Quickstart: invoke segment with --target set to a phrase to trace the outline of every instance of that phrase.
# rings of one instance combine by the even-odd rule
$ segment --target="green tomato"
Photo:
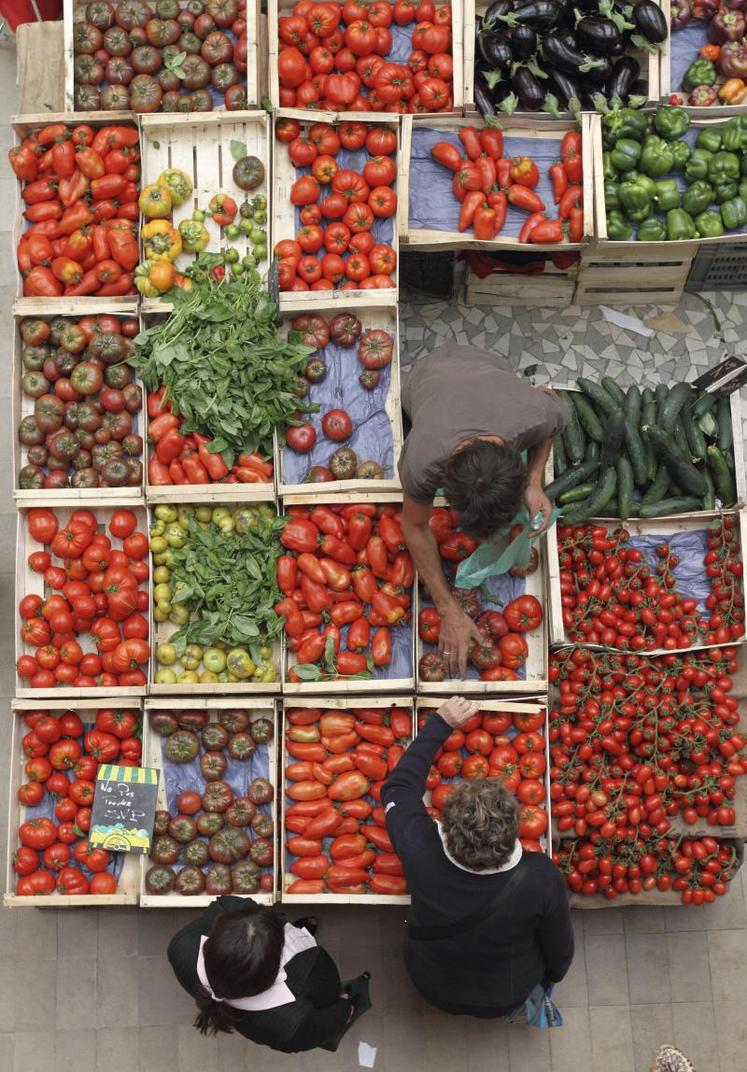
[[[224,251],[224,262],[228,264],[235,264],[240,258],[239,252],[235,247]],[[238,239],[240,232],[233,236]],[[237,232],[238,228],[236,228]]]
[[[246,270],[251,270],[255,268],[257,263],[256,257],[252,254],[247,254],[242,258],[242,262],[241,262]]]
[[[252,242],[256,244],[262,244],[266,245],[266,233],[263,229],[254,227],[249,236]]]
[[[255,209],[263,210],[267,208],[268,201],[266,195],[260,194],[254,198],[252,203]]]
[[[160,685],[174,685],[178,683],[178,679],[176,673],[169,668],[163,667],[156,672],[154,679],[155,684]]]
[[[265,224],[267,221],[267,213],[264,211],[256,211],[253,215],[253,219],[256,224]]]
[[[247,270],[240,262],[232,266],[231,270],[232,278],[238,278],[243,276]]]
[[[254,673],[253,680],[265,683],[275,682],[278,678],[278,672],[271,664],[261,664]]]
[[[234,679],[233,678],[226,669],[218,674],[218,681],[221,683],[227,683]]]
[[[171,574],[170,570],[165,565],[158,565],[153,572],[153,580],[155,584],[166,584],[169,582]]]
[[[173,548],[181,548],[185,545],[187,536],[186,529],[177,523],[174,523],[166,526],[165,538],[167,545]]]
[[[197,507],[196,516],[198,521],[203,522],[209,522],[212,518],[212,509],[208,506]]]
[[[165,530],[166,524],[164,521],[159,520],[152,525],[150,529],[150,536],[162,536]]]
[[[201,223],[205,221],[206,217],[206,213],[198,208],[194,210],[193,209],[192,218],[193,221]]]
[[[179,510],[175,505],[167,504],[158,504],[154,510],[154,514],[157,519],[168,524],[177,520],[179,514]]]
[[[260,658],[264,661],[271,660],[273,653],[273,649],[269,646],[265,645],[259,648],[259,652]]]
[[[225,237],[230,241],[235,241],[241,236],[241,230],[238,224],[232,223],[225,228]],[[232,250],[228,250],[226,253],[226,258],[231,264],[231,259],[229,255],[234,251]]]
[[[168,621],[171,608],[171,604],[166,604],[164,605],[155,605],[153,609],[153,618],[155,622],[162,623]]]
[[[189,644],[186,648],[181,661],[183,667],[187,670],[196,670],[202,660],[202,649],[199,645],[193,644]]]
[[[248,218],[244,218],[240,220],[239,225],[238,225],[242,234],[249,236],[254,228],[254,222]]]
[[[150,549],[153,554],[157,556],[162,555],[167,550],[168,545],[162,534],[153,536],[150,541]]]
[[[225,536],[232,534],[235,528],[235,524],[233,518],[229,517],[223,519],[218,523],[218,527],[221,533]]]
[[[199,684],[199,676],[193,671],[183,671],[178,676],[176,682],[178,684]]]
[[[227,657],[227,670],[241,680],[245,680],[251,678],[257,668],[246,650],[242,648],[235,648],[230,650]]]
[[[266,261],[267,255],[267,247],[263,245],[256,245],[253,249],[253,253],[258,262]]]
[[[182,626],[187,624],[189,620],[190,612],[184,603],[178,603],[173,605],[168,619],[177,626]]]
[[[158,645],[156,653],[157,662],[163,666],[171,666],[175,664],[177,660],[177,652],[174,644],[167,642]]]
[[[246,506],[238,509],[233,516],[233,519],[237,533],[242,535],[258,526],[258,513],[256,508]]]
[[[198,680],[200,684],[214,684],[218,682],[218,677],[216,673],[206,670],[199,675]]]
[[[212,647],[205,650],[203,657],[203,662],[206,669],[214,674],[218,674],[226,669],[227,661],[225,652],[218,648]]]
[[[169,584],[163,583],[155,584],[153,591],[153,597],[157,603],[166,602],[170,602],[172,597],[172,590]]]
[[[225,507],[216,507],[212,509],[208,508],[209,516],[206,520],[212,520],[215,524],[219,524],[220,521],[231,516],[231,512],[229,508]]]

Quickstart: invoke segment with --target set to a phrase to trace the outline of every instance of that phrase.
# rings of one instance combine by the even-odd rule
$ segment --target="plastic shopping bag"
[[[562,1016],[551,998],[553,990],[552,984],[546,991],[538,984],[526,1000],[527,1025],[544,1029],[554,1027],[564,1026]]]
[[[541,527],[543,520],[542,514],[538,513],[531,524],[526,507],[522,506],[511,525],[521,524],[523,530],[509,544],[508,539],[508,531],[499,533],[493,540],[479,545],[472,555],[460,563],[457,569],[454,584],[456,588],[465,589],[477,587],[488,578],[503,575],[516,566],[524,570],[530,563],[531,541],[533,531]],[[550,525],[555,524],[560,514],[559,510],[553,508]]]

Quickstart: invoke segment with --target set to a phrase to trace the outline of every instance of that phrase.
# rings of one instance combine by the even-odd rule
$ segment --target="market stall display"
[[[715,0],[674,0],[669,6],[671,34],[661,58],[661,98],[695,109],[697,114],[708,114],[700,110],[727,108],[731,114],[744,103],[747,95],[747,56],[744,45],[745,30],[744,13],[741,6],[722,6]]]
[[[294,291],[294,299],[307,292],[310,300],[316,291],[332,292],[395,288],[396,284],[397,250],[397,158],[400,124],[384,114],[349,117],[333,112],[317,112],[313,122],[303,110],[284,110],[276,118],[273,166],[274,194],[272,207],[274,252],[278,260],[278,282],[281,293]]]
[[[277,562],[277,584],[283,597],[274,608],[284,619],[285,644],[284,694],[335,694],[342,686],[350,693],[414,689],[412,594],[415,570],[400,527],[400,502],[374,502],[337,502],[316,497],[310,505],[299,503],[287,507],[287,521],[279,537],[283,552]]]
[[[403,244],[413,248],[434,250],[464,248],[510,249],[547,248],[577,249],[592,235],[592,152],[590,116],[582,116],[581,122],[551,121],[540,124],[517,118],[501,121],[502,131],[481,121],[454,118],[432,119],[405,117],[402,121],[402,145],[398,184],[399,193],[398,228]]]
[[[302,0],[292,5],[272,0],[268,4],[270,97],[274,106],[354,111],[430,113],[455,111],[463,105],[462,44],[463,17],[461,0],[450,3],[435,3],[430,0],[380,0],[369,5],[353,0],[312,3]]]
[[[741,242],[747,234],[747,189],[742,168],[747,166],[747,128],[743,117],[735,116],[721,123],[712,119],[692,119],[685,108],[664,105],[651,114],[625,109],[605,115],[594,127],[595,206],[597,235],[602,240],[622,245],[634,241],[650,246],[666,242],[716,242],[727,236],[730,242]]]
[[[88,315],[70,315],[70,302],[59,300],[44,303],[44,316],[15,314],[13,342],[14,494],[17,501],[95,501],[142,502],[143,481],[143,392],[126,360],[140,325],[127,306],[110,305],[111,312]]]
[[[280,451],[279,492],[287,503],[294,495],[309,493],[309,483],[324,483],[323,492],[396,491],[400,488],[396,465],[403,439],[400,400],[398,311],[386,290],[376,294],[349,298],[345,303],[315,303],[313,312],[307,312],[307,303],[299,303],[294,314],[292,303],[286,304],[280,330],[299,335],[304,344],[314,348],[303,373],[304,398],[319,409],[309,413],[305,423],[286,432],[286,444]]]
[[[139,132],[133,118],[102,118],[100,114],[81,114],[74,119],[66,114],[16,117],[12,123],[16,144],[7,152],[11,167],[20,182],[14,230],[20,297],[45,299],[94,297],[108,300],[135,295],[134,270],[138,261],[138,236],[140,177]]]
[[[143,215],[149,217],[143,228],[143,262],[166,260],[174,266],[173,273],[158,264],[163,277],[139,276],[150,284],[138,283],[138,289],[146,300],[146,310],[161,308],[162,296],[177,282],[178,273],[201,252],[227,254],[234,274],[256,268],[266,272],[270,237],[268,232],[270,159],[269,154],[270,121],[266,111],[243,112],[238,116],[223,112],[200,116],[148,116],[141,118],[143,165]],[[148,241],[152,234],[158,243]]]
[[[11,744],[9,838],[4,902],[6,906],[57,907],[137,904],[137,857],[90,847],[86,835],[90,825],[97,770],[101,762],[136,767],[141,759],[141,709],[136,700],[123,710],[118,699],[103,699],[47,700],[41,709],[35,700],[13,700],[12,713],[13,732]]]
[[[426,803],[434,818],[438,819],[445,801],[458,781],[498,778],[506,789],[515,794],[519,803],[519,837],[525,851],[551,851],[547,710],[542,704],[481,699],[481,710],[459,729],[452,731],[437,754],[427,782]],[[419,699],[416,704],[419,731],[435,709],[431,701]]]
[[[151,509],[150,547],[153,563],[151,599],[155,661],[149,692],[154,695],[184,690],[193,694],[245,692],[257,694],[279,692],[280,637],[282,622],[274,608],[280,596],[276,580],[276,563],[281,550],[278,539],[285,522],[270,504],[255,505],[230,503],[214,507],[198,503],[160,503]]]
[[[159,0],[152,5],[144,0],[117,0],[114,4],[64,0],[66,82],[65,91],[67,109],[79,111],[120,111],[130,109],[136,113],[169,112],[208,112],[214,109],[242,110],[259,101],[259,4],[254,0]]]
[[[16,641],[17,696],[133,696],[144,695],[151,652],[147,617],[149,569],[145,511],[141,508],[79,509],[34,507],[18,511],[16,593],[19,614]]]
[[[413,700],[395,697],[385,703],[381,698],[325,699],[320,706],[318,700],[286,701],[284,708],[284,765],[283,828],[284,848],[281,896],[282,902],[357,903],[410,903],[402,868],[389,839],[380,795],[385,778],[396,766],[413,736]]]
[[[439,652],[440,615],[421,585],[418,591],[416,607],[417,623],[418,692],[448,696],[453,694],[478,695],[502,693],[509,695],[543,693],[547,688],[546,628],[544,600],[544,569],[540,567],[543,547],[533,548],[527,568],[515,566],[509,572],[484,578],[478,586],[462,588],[456,586],[457,567],[477,549],[477,543],[459,529],[457,515],[445,506],[437,506],[432,509],[429,526],[437,542],[445,575],[451,587],[452,596],[477,625],[483,636],[483,643],[473,642],[470,649],[466,680],[448,678],[447,663]],[[517,536],[521,526],[511,529],[509,541]]]
[[[659,59],[669,37],[666,6],[645,0],[630,4],[619,2],[586,4],[579,8],[571,3],[547,4],[515,0],[465,0],[465,101],[469,110],[476,107],[484,116],[518,111],[556,115],[604,108],[617,102],[639,104],[659,98]]]
[[[272,904],[275,899],[274,845],[276,829],[277,714],[274,700],[257,698],[245,706],[232,708],[226,698],[215,700],[196,699],[146,701],[144,750],[148,764],[160,770],[154,838],[149,856],[140,858],[140,905],[153,908],[204,907],[219,894],[248,895],[261,904]]]

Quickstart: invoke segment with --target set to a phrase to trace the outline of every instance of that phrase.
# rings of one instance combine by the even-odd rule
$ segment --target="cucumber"
[[[624,434],[625,447],[632,466],[635,485],[641,487],[645,485],[648,477],[648,457],[638,427],[638,419],[634,420],[625,414]]]
[[[680,412],[691,397],[692,389],[689,383],[677,383],[669,390],[667,398],[660,404],[657,423],[665,432],[671,432],[674,428]]]
[[[645,387],[641,393],[642,405],[645,405],[655,401],[655,395],[653,390],[649,387]]]
[[[663,384],[658,384],[655,389],[655,396],[657,408],[657,419],[654,423],[660,423],[662,409],[668,397],[669,389],[667,385]]]
[[[594,405],[597,411],[602,415],[610,416],[615,410],[619,408],[618,404],[604,388],[599,384],[584,377],[577,378],[577,385],[591,401]]]
[[[672,514],[689,513],[700,509],[701,500],[695,497],[678,497],[676,498],[663,499],[641,506],[639,514],[640,518],[653,518]]]
[[[625,417],[622,409],[616,408],[604,425],[604,439],[602,444],[601,461],[602,470],[615,463],[622,447],[625,430]]]
[[[619,407],[625,408],[626,397],[625,393],[611,376],[603,376],[601,380],[601,385]]]
[[[615,494],[617,480],[615,466],[610,466],[604,473],[593,494],[583,501],[564,513],[563,520],[564,524],[577,524],[585,522],[590,518],[598,515],[610,502]]]
[[[671,435],[664,431],[661,427],[655,425],[645,427],[645,433],[648,437],[656,454],[666,466],[672,479],[682,488],[685,493],[701,498],[706,490],[703,474],[690,462],[689,458],[678,448]]]
[[[648,480],[651,481],[655,479],[657,467],[657,461],[653,449],[646,438],[642,433],[642,426],[656,424],[657,410],[657,405],[654,393],[650,388],[645,388],[642,394],[642,405],[639,426],[646,459]]]
[[[705,457],[706,444],[703,433],[698,423],[694,418],[693,413],[693,408],[691,406],[687,412],[681,415],[681,420],[687,441],[690,456],[693,461],[702,461]]]
[[[590,496],[593,492],[596,485],[587,483],[584,483],[568,490],[560,495],[557,500],[560,504],[565,505],[569,503],[580,501]]]
[[[569,461],[574,464],[579,463],[584,457],[584,436],[579,419],[570,394],[564,391],[558,392],[565,415],[565,423],[563,431],[563,439]]]
[[[718,436],[718,447],[723,452],[730,450],[733,444],[733,431],[731,417],[731,411],[730,400],[727,396],[726,398],[719,398],[717,406]]]
[[[712,475],[716,494],[723,507],[730,506],[736,502],[736,488],[733,476],[728,467],[725,456],[718,446],[712,444],[707,447],[707,463]]]
[[[702,392],[698,397],[693,406],[693,414],[695,418],[699,419],[703,417],[713,409],[718,399],[715,394],[707,392]]]
[[[643,505],[660,500],[667,492],[670,488],[670,480],[669,473],[666,466],[663,463],[658,466],[654,479],[643,496],[641,501]]]
[[[584,458],[585,461],[599,461],[601,456],[601,448],[599,443],[591,439],[587,443]]]
[[[706,483],[706,492],[703,497],[702,504],[702,509],[707,510],[715,510],[716,506],[715,495],[715,489],[713,480],[710,471],[706,468],[704,471],[704,476]]]
[[[604,435],[601,423],[596,413],[586,397],[580,392],[568,396],[572,398],[574,407],[581,425],[588,436],[595,441],[599,443],[603,442]]]
[[[599,511],[597,516],[604,518],[619,518],[618,510],[613,511],[608,507],[603,510]],[[629,518],[639,517],[640,504],[637,500],[633,500],[630,504]],[[613,499],[613,505],[617,505],[616,504]]]
[[[557,435],[553,442],[553,471],[554,477],[558,477],[568,469],[568,460],[562,435]]]
[[[642,405],[642,400],[641,393],[638,387],[634,385],[629,388],[625,397],[623,408],[627,419],[639,427]]]
[[[633,498],[634,482],[634,476],[632,464],[625,454],[619,454],[616,465],[617,487],[618,515],[624,522],[630,515]]]
[[[563,493],[575,487],[579,484],[584,483],[599,469],[599,461],[582,463],[569,469],[545,488],[545,493],[549,499],[554,500]]]
[[[681,420],[678,418],[675,423],[671,434],[677,447],[684,456],[689,456],[689,446]]]
[[[719,433],[719,427],[714,415],[712,412],[709,412],[698,420],[698,424],[702,432],[711,439],[717,438]]]

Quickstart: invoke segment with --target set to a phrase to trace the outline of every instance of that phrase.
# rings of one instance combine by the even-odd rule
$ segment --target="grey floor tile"
[[[389,1021],[387,1032],[387,1072],[405,1072],[409,1069],[428,1067],[430,1061],[426,1061],[425,1050],[426,1040],[431,1028],[432,1015],[411,1018],[394,1014]],[[463,1018],[447,1018],[458,1025],[461,1039],[465,1039]],[[365,1016],[360,1021],[360,1037],[365,1039],[363,1032],[365,1024]],[[304,1072],[306,1072],[307,1058],[304,1054]]]
[[[14,1060],[12,1066],[13,1072],[39,1072],[43,1069],[48,1069],[52,1066],[54,1059],[54,1053],[55,1037],[53,1032],[34,1032],[20,1031],[15,1036]]]
[[[631,1020],[635,1066],[636,1070],[648,1069],[661,1045],[672,1042],[673,1036],[672,1006],[668,1003],[657,1004],[653,1003],[645,1005],[635,1004],[631,1006]]]
[[[589,1010],[592,1048],[592,1072],[636,1072],[634,1062],[631,1019],[629,1006],[591,1006]]]
[[[377,1010],[404,1016],[420,1016],[432,1009],[415,988],[409,976],[401,953],[397,950],[383,955],[383,970],[374,973],[371,980],[370,991],[373,1004]]]
[[[583,924],[585,936],[615,935],[623,933],[623,919],[619,908],[602,908],[585,912]]]
[[[177,1030],[178,1036],[178,1072],[201,1072],[210,1067],[216,1067],[217,1061],[217,1041],[212,1037],[201,1035],[195,1028],[179,1025]]]
[[[672,1004],[673,1024],[673,1043],[686,1054],[697,1069],[706,1072],[718,1072],[719,1066],[718,1044],[716,1034],[716,1027],[713,1004],[709,1002],[684,1002]],[[724,1065],[724,1072],[731,1072],[730,1065]],[[744,1019],[743,1010],[740,1019]]]
[[[105,957],[98,961],[97,988],[97,1027],[101,1029],[119,1027],[136,1027],[138,1023],[138,966],[135,958],[121,958],[113,959]]]
[[[618,1006],[628,1003],[628,984],[625,962],[626,952],[624,935],[600,935],[586,938],[586,969],[589,991],[589,1003],[593,1005],[603,1005]]]
[[[15,1043],[15,1036],[12,1034],[0,1034],[0,1068],[12,1070],[14,1065]]]
[[[547,1067],[550,1061],[550,1038],[551,1030],[547,1029],[543,1030],[525,1025],[508,1025],[508,1041],[510,1066],[511,1072],[534,1072],[538,1069]],[[559,1028],[554,1030],[563,1030]]]
[[[667,947],[671,994],[671,1001],[689,1001],[695,993],[706,1001],[711,999],[710,973],[705,932],[682,933],[667,933]]]
[[[131,1028],[121,1027],[117,1028],[105,1028],[97,1031],[97,1063],[96,1068],[98,1072],[131,1072],[137,1050],[137,1040]]]
[[[138,1033],[138,1066],[139,1072],[174,1072],[178,1043],[178,1031],[175,1023],[168,1026],[141,1026]]]
[[[138,953],[147,956],[165,956],[168,945],[171,939],[178,930],[193,918],[197,914],[187,910],[172,910],[148,909],[139,911],[138,920]]]
[[[579,1072],[592,1068],[592,1052],[589,1011],[585,1008],[563,1007],[561,1010],[564,1022],[563,1027],[549,1030],[552,1072]]]
[[[16,1026],[16,1006],[17,974],[15,961],[9,957],[0,959],[0,1035],[13,1032]],[[10,909],[0,910],[0,914],[10,915]]]
[[[96,1031],[82,1027],[58,1030],[54,1036],[55,1059],[52,1067],[55,1072],[70,1072],[71,1066],[75,1068],[76,1072],[96,1072]]]
[[[66,959],[57,961],[56,984],[56,1023],[57,1029],[61,1030],[76,1022],[84,1010],[87,1024],[92,1027],[96,1027],[96,989],[97,963],[96,959],[84,960],[76,960]]]
[[[361,1041],[376,1049],[376,1066],[388,1068],[392,1057],[387,1050],[389,1015],[378,1013],[373,1009],[367,1012],[343,1037],[333,1059],[342,1068],[358,1068],[358,1048]],[[237,1065],[234,1072],[243,1072],[243,1068]],[[234,1071],[229,1065],[230,1072]]]
[[[138,917],[140,910],[136,908],[126,908],[121,906],[110,909],[99,910],[98,944],[98,956],[123,957],[136,956],[138,951]]]
[[[553,998],[561,1009],[568,1007],[584,1007],[588,1005],[588,994],[586,956],[586,944],[582,937],[581,941],[576,939],[574,958],[567,974],[563,980],[554,987]]]
[[[670,996],[666,934],[630,934],[626,936],[627,966],[630,1000],[635,1005],[669,1002]]]
[[[98,915],[98,910],[94,909],[80,908],[82,909],[70,909],[59,913],[57,933],[58,939],[58,958],[63,959],[89,959],[98,957],[98,937],[97,933]]]
[[[738,881],[733,881],[728,888],[727,894],[716,898],[714,903],[705,907],[705,926],[707,930],[735,929],[744,928],[747,921],[745,909],[745,897],[742,883]]]
[[[54,967],[45,962],[35,963],[22,964],[22,971],[16,970],[15,997],[15,1030],[19,1032],[33,1032],[43,1025],[53,1029],[55,1022],[56,996],[56,985]]]
[[[418,1022],[425,1036],[425,1045],[423,1053],[426,1066],[434,1067],[442,1062],[447,1067],[454,1067],[459,1064],[467,1044],[468,1030],[467,1025],[473,1026],[474,1021],[464,1017],[452,1016],[438,1012],[432,1013],[428,1012]]]
[[[707,911],[706,906],[691,906],[679,905],[675,907],[668,907],[664,908],[666,927],[667,932],[672,932],[704,930]]]
[[[137,962],[137,1000],[139,1012],[138,1021],[141,1027],[165,1025],[175,1025],[177,1021],[177,991],[181,991],[168,961],[162,957],[138,957]],[[191,1019],[193,1019],[195,1007],[193,999],[189,998],[191,1006]]]
[[[471,1031],[467,1026],[468,1041],[465,1055],[466,1061],[466,1072],[509,1072],[509,1034],[513,1030],[512,1026],[499,1020],[480,1021],[479,1030]],[[386,1055],[390,1058],[390,1050]]]
[[[747,930],[722,930],[709,932],[707,937],[713,999],[716,1006],[720,1001],[733,1000],[737,995],[744,996],[744,989],[747,978]]]
[[[747,1020],[744,1014],[744,991],[738,995],[734,995],[731,1000],[714,1003],[716,1038],[721,1068],[722,1072],[731,1072],[742,1067],[747,1051]]]
[[[643,934],[664,932],[666,928],[665,923],[665,910],[659,907],[642,905],[622,908],[623,926],[626,934]]]
[[[28,908],[24,908],[3,913],[13,920],[12,943],[13,954],[17,959],[26,958],[36,961],[56,960],[58,953],[58,918],[60,913],[48,910]]]

